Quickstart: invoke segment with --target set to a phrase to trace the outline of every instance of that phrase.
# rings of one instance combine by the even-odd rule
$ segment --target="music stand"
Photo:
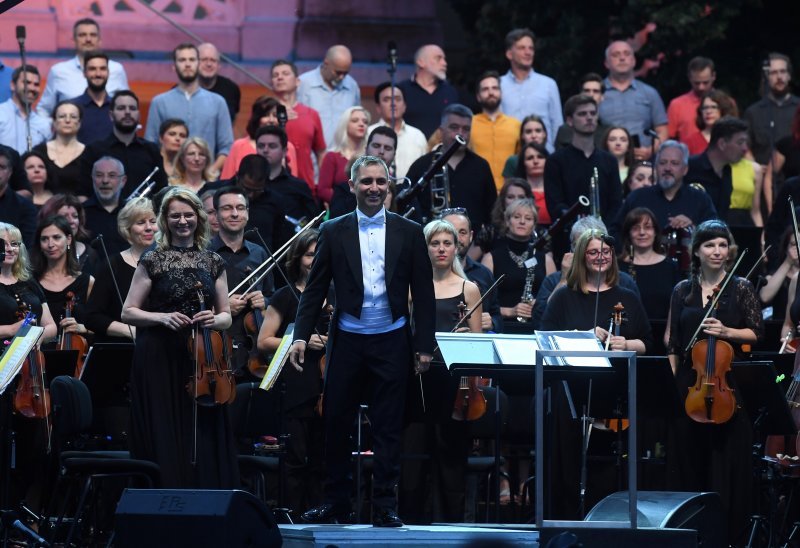
[[[754,422],[754,429],[760,439],[764,435],[792,435],[796,434],[796,428],[784,394],[780,386],[776,381],[778,374],[771,362],[733,362],[732,367],[737,389],[742,396],[742,402],[749,416]]]
[[[96,343],[89,349],[80,379],[85,383],[91,394],[93,407],[128,405],[130,400],[128,396],[134,347],[133,343]]]
[[[45,359],[46,384],[49,388],[51,380],[58,376],[74,376],[79,352],[78,350],[41,349]]]

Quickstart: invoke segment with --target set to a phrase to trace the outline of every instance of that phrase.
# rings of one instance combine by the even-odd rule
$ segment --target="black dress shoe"
[[[374,514],[373,519],[373,526],[378,527],[402,527],[404,524],[397,514],[393,509],[377,509]]]
[[[345,506],[341,506],[327,503],[311,509],[303,513],[301,517],[304,522],[317,524],[330,523],[336,524],[343,523],[350,523],[350,509]]]

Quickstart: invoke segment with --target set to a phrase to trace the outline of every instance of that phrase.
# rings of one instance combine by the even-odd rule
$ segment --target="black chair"
[[[52,409],[52,425],[53,455],[59,462],[57,482],[52,494],[48,510],[40,525],[43,531],[51,526],[50,543],[55,542],[71,504],[75,510],[70,522],[70,528],[64,545],[91,543],[86,539],[81,539],[81,528],[91,532],[95,536],[106,530],[111,530],[110,524],[103,523],[103,511],[108,519],[113,518],[113,509],[121,493],[121,487],[113,500],[108,500],[109,490],[102,488],[105,480],[115,478],[124,479],[125,486],[151,488],[158,487],[160,482],[160,468],[151,461],[132,459],[127,451],[82,451],[69,449],[91,425],[92,419],[91,398],[88,389],[80,380],[67,376],[58,376],[51,381],[50,390]],[[51,514],[60,500],[60,505],[53,522]],[[82,518],[85,514],[94,516],[85,523]],[[75,490],[80,487],[80,496],[75,500]],[[64,485],[66,492],[61,492]]]
[[[280,395],[272,391],[268,392],[261,389],[256,382],[237,384],[235,400],[230,405],[230,415],[234,433],[239,443],[238,464],[242,478],[251,480],[249,491],[264,502],[268,504],[267,485],[267,477],[271,476],[275,478],[278,486],[277,506],[284,507],[284,474],[282,474],[285,440],[281,438],[280,412],[278,399]],[[266,434],[278,438],[279,444],[277,450],[256,454],[256,445]],[[291,522],[286,509],[276,508],[277,515],[283,516]],[[274,391],[281,389],[277,385]]]
[[[493,387],[484,387],[483,392],[486,402],[486,411],[482,417],[470,423],[470,438],[494,442],[497,435],[495,411],[497,397],[499,392],[500,404],[500,429],[499,436],[501,440],[507,426],[508,410],[508,398],[504,392]],[[485,521],[489,522],[489,515],[491,488],[494,483],[494,473],[495,459],[493,451],[491,455],[479,455],[469,456],[467,462],[467,477],[473,476],[485,483]],[[477,517],[479,500],[475,495],[473,513]],[[508,479],[508,475],[501,470],[500,476]],[[502,467],[505,463],[505,459],[501,457],[500,462]]]

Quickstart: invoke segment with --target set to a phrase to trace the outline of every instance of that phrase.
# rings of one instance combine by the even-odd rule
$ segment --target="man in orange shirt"
[[[487,71],[479,78],[476,91],[477,101],[483,111],[473,117],[471,137],[472,149],[489,163],[495,184],[498,191],[502,188],[504,180],[502,174],[503,168],[508,157],[516,153],[519,142],[521,121],[502,113],[499,107],[502,99],[499,74],[494,71]]]
[[[670,138],[685,142],[687,138],[699,130],[696,125],[697,109],[706,93],[712,89],[716,78],[714,61],[708,58],[699,56],[691,59],[688,65],[688,78],[692,89],[682,95],[675,98],[670,102],[667,113],[668,119],[668,133]]]

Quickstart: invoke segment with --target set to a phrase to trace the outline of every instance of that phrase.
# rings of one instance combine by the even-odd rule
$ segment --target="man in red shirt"
[[[271,84],[277,98],[286,109],[288,118],[285,129],[289,140],[294,146],[296,150],[298,166],[298,177],[308,184],[313,194],[317,193],[314,177],[314,170],[311,158],[312,151],[316,155],[318,164],[321,162],[326,146],[319,114],[314,109],[297,102],[297,91],[299,86],[298,73],[296,66],[288,60],[277,60],[271,66]]]
[[[712,89],[716,78],[714,62],[709,58],[697,56],[691,59],[688,65],[688,78],[692,89],[685,93],[673,99],[670,103],[667,111],[668,121],[668,133],[670,138],[685,142],[688,137],[699,131],[696,125],[697,109],[706,93]]]

